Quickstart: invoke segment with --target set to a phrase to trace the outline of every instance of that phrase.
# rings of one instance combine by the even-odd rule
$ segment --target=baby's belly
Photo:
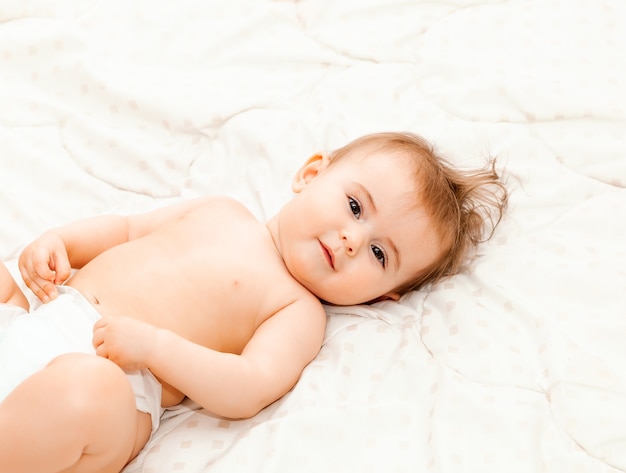
[[[80,272],[66,284],[73,286],[94,306],[101,316],[113,317],[122,315],[137,318],[156,326],[170,330],[193,342],[221,352],[240,353],[254,332],[254,318],[251,313],[243,317],[241,311],[233,307],[223,307],[215,302],[203,308],[207,300],[218,301],[219,297],[207,297],[207,290],[201,301],[194,300],[194,296],[184,297],[179,294],[185,292],[183,288],[168,288],[174,292],[168,297],[162,289],[157,297],[145,298],[136,290],[112,281],[103,282],[99,280],[95,282],[89,277],[80,277]],[[186,397],[182,392],[157,377],[162,385],[161,407],[169,407],[179,404]],[[229,300],[242,300],[233,297]],[[171,300],[177,301],[173,306]]]
[[[81,284],[76,284],[72,281],[67,284],[71,285],[81,292],[87,301],[99,312],[101,316],[112,316],[119,315],[120,309],[114,306],[107,305],[101,303],[99,298],[90,290],[83,288]],[[162,407],[171,407],[181,403],[185,396],[178,390],[157,377],[157,378],[162,385],[162,394],[161,403]]]
[[[161,406],[165,408],[174,406],[182,402],[185,397],[185,395],[176,389],[159,379],[162,384],[162,395]]]
[[[165,283],[150,275],[143,275],[130,271],[125,274],[112,277],[93,267],[87,267],[77,272],[67,284],[80,291],[102,316],[124,316],[133,317],[161,328],[167,329],[194,343],[222,352],[241,353],[254,332],[258,323],[258,296],[250,297],[241,297],[247,289],[241,289],[237,292],[231,290],[227,298],[223,282],[219,274],[212,281],[210,276],[203,278],[200,285],[181,278],[173,278],[174,281]]]

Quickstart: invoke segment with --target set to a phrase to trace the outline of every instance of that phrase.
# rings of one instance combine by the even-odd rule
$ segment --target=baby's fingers
[[[38,298],[44,302],[47,302],[57,296],[57,291],[54,283],[56,274],[50,267],[50,259],[47,251],[43,248],[37,248],[32,251],[31,256],[20,268],[21,275],[25,283]]]
[[[22,275],[26,285],[41,301],[45,303],[49,302],[54,299],[58,296],[58,292],[56,287],[53,283],[42,280],[38,278],[34,279],[29,279],[27,275]]]
[[[41,301],[45,303],[50,301],[50,300],[55,297],[53,293],[57,290],[48,286],[54,286],[54,285],[35,277],[36,278],[31,278],[31,274],[25,271],[27,270],[21,270],[21,274],[25,284]]]
[[[61,284],[70,277],[71,273],[71,267],[66,255],[55,252],[52,256],[50,264],[50,268],[53,272],[54,276],[53,282],[58,285]]]
[[[103,319],[99,319],[96,323],[93,328],[93,334],[92,343],[97,352],[98,355],[103,356],[103,348],[101,348],[104,342],[104,338],[105,332]],[[97,351],[100,350],[100,353]]]
[[[36,275],[40,278],[47,281],[53,281],[55,276],[55,272],[53,267],[54,263],[51,255],[49,254],[47,248],[39,247],[33,251],[32,258],[32,267]]]

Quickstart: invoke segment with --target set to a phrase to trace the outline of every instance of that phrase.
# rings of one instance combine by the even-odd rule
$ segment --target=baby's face
[[[283,207],[279,215],[279,231],[278,248],[290,273],[303,285],[322,300],[333,304],[348,305],[372,301],[382,296],[395,297],[394,289],[412,279],[436,260],[441,250],[429,217],[417,203],[415,181],[412,173],[402,159],[390,158],[381,151],[360,159],[345,158],[329,167],[326,157],[311,158],[294,181],[295,197]]]

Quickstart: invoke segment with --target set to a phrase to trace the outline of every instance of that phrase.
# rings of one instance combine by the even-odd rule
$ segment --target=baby
[[[291,181],[294,195],[269,222],[260,223],[239,202],[223,197],[207,197],[132,216],[99,216],[50,230],[29,244],[19,257],[19,269],[25,283],[40,300],[28,315],[6,316],[0,345],[0,378],[0,413],[0,464],[10,472],[119,471],[136,456],[158,426],[163,409],[178,404],[187,396],[215,415],[233,418],[250,417],[288,392],[322,346],[326,317],[322,303],[346,305],[398,299],[403,293],[458,271],[471,251],[500,220],[508,195],[492,166],[472,171],[456,170],[439,156],[423,138],[407,133],[382,133],[364,136],[331,153],[310,156]],[[4,267],[0,280],[1,300],[28,309],[27,302]]]

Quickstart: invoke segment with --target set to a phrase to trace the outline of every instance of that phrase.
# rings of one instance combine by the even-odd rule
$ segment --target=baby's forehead
[[[368,145],[362,149],[354,150],[344,155],[342,155],[337,159],[338,163],[344,163],[357,165],[359,169],[368,173],[376,173],[377,175],[381,172],[381,168],[385,168],[391,170],[395,169],[400,171],[408,176],[413,178],[416,183],[421,180],[421,170],[424,165],[424,160],[414,154],[401,149],[387,149],[372,145]]]
[[[353,149],[342,155],[342,159],[354,159],[364,161],[371,158],[378,161],[387,161],[391,165],[405,167],[410,167],[415,170],[422,157],[423,153],[416,150],[412,150],[399,146],[386,145],[379,143],[366,143],[358,147]]]

